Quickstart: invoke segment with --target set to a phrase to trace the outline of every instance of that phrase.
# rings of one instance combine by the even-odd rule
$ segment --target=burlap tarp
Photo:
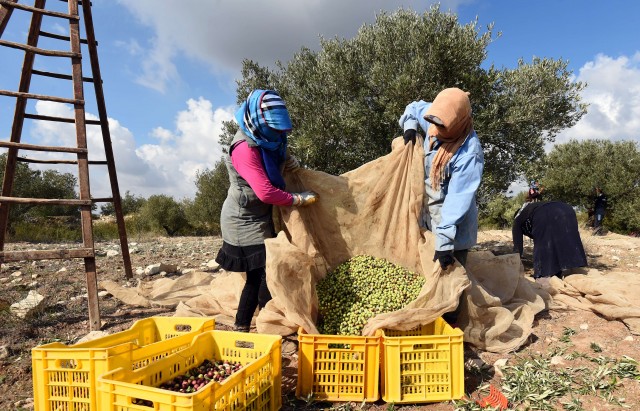
[[[464,340],[481,349],[494,352],[507,352],[519,348],[531,334],[534,315],[548,307],[549,295],[525,276],[518,254],[495,256],[490,252],[470,252],[466,270],[458,264],[444,273],[432,259],[434,253],[432,233],[421,230],[418,224],[424,189],[423,148],[420,140],[414,145],[404,145],[401,137],[393,140],[391,153],[339,176],[303,169],[285,177],[289,191],[312,190],[319,194],[320,200],[312,206],[300,208],[292,207],[279,209],[282,228],[277,237],[266,241],[267,255],[267,282],[273,298],[256,318],[257,332],[290,335],[300,327],[311,333],[316,333],[317,298],[314,285],[338,265],[353,256],[364,254],[386,259],[427,278],[418,298],[399,311],[376,316],[365,325],[364,334],[373,334],[379,327],[407,330],[430,322],[456,307],[463,291],[462,311],[457,324],[465,331]],[[194,272],[175,279],[163,279],[127,290],[127,297],[116,283],[103,283],[102,287],[124,302],[149,305],[179,302],[176,315],[222,315],[230,319],[234,315],[243,282],[238,273],[223,273],[209,282]]]
[[[632,334],[640,335],[640,298],[640,272],[630,272],[614,271],[604,274],[595,269],[591,269],[585,274],[576,274],[568,276],[561,280],[557,278],[552,278],[548,292],[554,297],[550,309],[560,310],[573,309],[591,311],[609,320],[620,320],[626,325]]]

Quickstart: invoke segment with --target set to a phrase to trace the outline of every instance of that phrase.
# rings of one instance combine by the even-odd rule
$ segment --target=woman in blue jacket
[[[476,193],[482,178],[484,160],[482,147],[473,126],[471,105],[467,93],[457,88],[447,88],[439,93],[432,103],[421,101],[411,102],[398,122],[403,127],[405,144],[414,143],[418,126],[424,131],[427,137],[424,142],[425,160],[425,192],[421,225],[435,234],[435,249],[434,262],[437,258],[443,270],[447,269],[456,259],[465,266],[468,250],[477,243],[478,215],[476,200]]]

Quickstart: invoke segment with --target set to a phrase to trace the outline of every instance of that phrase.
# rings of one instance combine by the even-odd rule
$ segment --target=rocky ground
[[[631,335],[622,322],[606,320],[590,312],[577,311],[563,312],[551,311],[538,315],[530,342],[515,353],[500,355],[478,351],[465,346],[465,390],[472,399],[485,395],[489,384],[500,387],[504,364],[511,365],[530,383],[543,385],[551,376],[574,372],[589,376],[593,389],[580,390],[549,401],[549,409],[586,410],[619,409],[640,409],[640,381],[634,379],[633,362],[625,362],[626,374],[612,374],[606,364],[629,357],[640,360],[640,337]],[[33,409],[33,397],[30,353],[33,346],[56,341],[72,345],[88,333],[87,295],[82,259],[68,260],[27,261],[2,265],[0,272],[0,393],[0,410]],[[219,238],[205,237],[175,237],[177,238],[129,239],[134,278],[126,281],[118,241],[96,243],[99,281],[109,279],[133,286],[139,281],[147,281],[164,275],[177,276],[194,269],[217,273],[213,259],[222,242]],[[283,345],[283,410],[303,409],[368,410],[432,410],[479,409],[469,402],[456,405],[451,402],[410,406],[387,404],[381,401],[373,404],[334,404],[296,399],[297,352],[295,338],[286,338]],[[585,231],[583,238],[590,265],[605,273],[610,270],[640,272],[640,239],[611,234],[595,238]],[[130,327],[136,320],[158,315],[171,316],[173,310],[165,308],[136,308],[127,306],[103,291],[99,298],[103,331],[110,334]],[[479,248],[502,254],[511,252],[511,236],[509,231],[496,230],[480,232]],[[32,300],[36,293],[43,297],[37,308],[29,310],[25,318],[19,317],[10,307],[30,294]],[[53,249],[62,245],[20,243],[7,245],[6,249]],[[526,367],[517,368],[523,359],[532,362],[539,361],[537,370],[528,376]],[[531,247],[529,243],[528,253],[523,262],[529,276],[531,272]],[[218,324],[217,329],[230,329],[225,324]],[[551,367],[549,375],[544,373],[545,367]]]

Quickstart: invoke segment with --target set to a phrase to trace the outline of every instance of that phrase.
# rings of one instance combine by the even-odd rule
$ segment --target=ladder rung
[[[0,196],[0,203],[30,204],[39,205],[57,205],[80,206],[86,206],[92,204],[91,200],[69,199],[46,199],[36,198],[16,197],[12,197]]]
[[[32,74],[49,77],[68,80],[73,80],[72,76],[71,75],[48,72],[34,69],[33,71],[32,69]],[[93,82],[93,78],[89,77],[82,77],[83,81],[88,82]]]
[[[0,147],[11,148],[15,148],[34,151],[64,152],[71,153],[84,154],[89,152],[86,148],[72,147],[45,146],[34,145],[22,143],[9,142],[5,141],[0,141]]]
[[[41,36],[55,39],[67,41],[71,41],[69,36],[60,35],[48,32],[42,31],[40,31],[39,34]],[[80,42],[84,44],[88,44],[88,41],[85,39],[80,39]],[[96,47],[98,45],[97,41],[96,43]]]
[[[84,105],[84,100],[80,100],[64,98],[59,97],[42,95],[22,92],[16,92],[5,90],[0,90],[0,95],[3,95],[13,97],[26,98],[42,100],[58,102],[63,103]]]
[[[75,57],[80,58],[82,54],[73,52],[53,50],[48,50],[23,44],[4,40],[0,40],[0,45],[12,48],[19,49],[37,54],[46,56],[59,57],[69,57],[73,58]]]
[[[19,157],[15,157],[17,161],[25,163],[50,164],[67,164],[74,165],[78,163],[77,160],[50,160],[32,159],[24,157]],[[106,165],[109,163],[105,160],[90,160],[87,162],[91,165]]]
[[[0,252],[0,259],[4,262],[11,262],[27,260],[59,259],[80,258],[88,258],[95,257],[95,253],[93,248],[79,248],[77,249],[40,250],[10,251],[4,251]]]
[[[107,202],[113,202],[113,198],[112,197],[109,197],[105,198],[92,198],[92,202],[94,203]]]
[[[75,123],[75,119],[71,118],[67,118],[51,116],[38,115],[34,114],[25,113],[24,118],[39,120],[70,123]],[[101,124],[99,120],[85,120],[85,124],[92,125],[99,125]]]
[[[63,18],[71,20],[79,20],[79,16],[70,15],[70,14],[52,11],[47,10],[30,6],[23,5],[5,0],[0,0],[0,5],[7,7],[13,7],[13,8],[31,12],[50,16]]]
[[[84,1],[80,0],[78,1],[78,5],[82,5],[84,3],[82,2]],[[68,3],[68,0],[58,0],[62,2]],[[92,6],[92,4],[93,3],[89,2],[89,5]]]

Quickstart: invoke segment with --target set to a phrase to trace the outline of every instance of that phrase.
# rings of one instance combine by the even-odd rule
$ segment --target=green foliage
[[[525,201],[526,193],[523,192],[511,198],[509,198],[502,194],[497,194],[480,210],[479,219],[479,225],[484,228],[507,229],[511,228],[515,215],[522,206]]]
[[[185,214],[189,222],[196,230],[196,234],[218,234],[220,231],[220,214],[229,186],[228,172],[224,161],[220,160],[215,164],[213,169],[206,169],[196,174],[196,182],[197,191],[194,200],[185,200],[183,204],[185,210]]]
[[[188,231],[190,228],[183,208],[181,204],[175,201],[172,197],[165,195],[151,195],[140,209],[137,217],[141,228],[152,230],[164,229],[168,236],[173,236],[180,232]]]
[[[584,209],[592,208],[595,197],[594,187],[601,186],[608,198],[608,208],[604,223],[611,230],[625,233],[640,230],[640,192],[640,151],[636,143],[629,141],[587,140],[583,141],[572,141],[568,143],[554,146],[547,159],[547,169],[542,181],[548,195],[553,198]]]
[[[579,93],[584,86],[580,83],[573,83],[565,61],[535,58],[530,64],[520,61],[516,69],[481,68],[487,54],[487,47],[497,38],[491,25],[483,33],[474,21],[461,26],[455,14],[443,13],[435,6],[423,14],[405,10],[379,14],[374,24],[362,26],[353,39],[322,39],[320,50],[316,52],[303,47],[289,62],[279,64],[277,70],[270,71],[251,61],[245,61],[236,94],[240,103],[252,88],[275,88],[287,103],[294,125],[289,141],[292,153],[306,166],[333,174],[341,174],[388,153],[391,139],[402,133],[397,121],[407,104],[414,100],[432,100],[439,91],[447,87],[458,87],[470,92],[474,115],[474,124],[485,149],[485,173],[482,186],[483,202],[491,195],[504,191],[519,175],[533,173],[533,165],[544,157],[544,144],[553,140],[559,131],[574,124],[584,114],[586,107],[580,103]],[[233,128],[230,124],[219,140],[224,144],[231,140]]]
[[[134,195],[128,191],[126,191],[125,195],[121,197],[121,203],[122,211],[123,215],[128,215],[133,214],[139,211],[146,201],[144,197]],[[102,215],[115,215],[115,209],[113,203],[107,203],[100,208],[100,210]]]
[[[162,228],[157,227],[151,228],[137,215],[130,215],[124,218],[127,237],[130,242],[133,239],[139,240],[151,238],[164,234],[167,232]],[[119,240],[119,233],[116,221],[93,221],[93,235],[95,241]]]
[[[38,217],[27,220],[18,221],[13,224],[12,228],[8,234],[8,240],[12,242],[37,242],[41,243],[54,242],[77,242],[82,240],[81,225],[79,220],[75,218],[49,218]]]
[[[12,197],[38,198],[71,199],[78,198],[75,191],[76,183],[76,177],[69,173],[60,173],[54,170],[33,170],[26,163],[16,162],[12,191]],[[10,208],[9,219],[10,234],[14,229],[14,224],[19,221],[48,216],[69,216],[78,214],[78,208],[70,206],[36,206],[32,204],[12,204]],[[5,153],[0,156],[0,180],[3,181],[7,159],[7,154]]]

